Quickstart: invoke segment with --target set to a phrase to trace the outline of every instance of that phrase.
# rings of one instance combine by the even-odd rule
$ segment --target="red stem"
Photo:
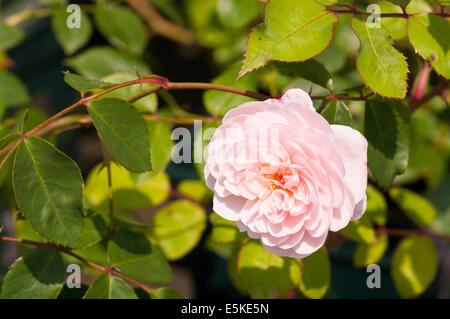
[[[115,276],[119,277],[139,287],[148,293],[150,293],[151,289],[143,283],[116,270],[111,267],[107,268],[90,261],[74,253],[68,249],[55,244],[50,243],[46,243],[29,240],[11,237],[4,236],[0,236],[0,240],[7,242],[11,242],[21,244],[36,246],[46,248],[54,249],[61,252],[71,256],[77,259],[91,267],[101,272],[108,273]]]

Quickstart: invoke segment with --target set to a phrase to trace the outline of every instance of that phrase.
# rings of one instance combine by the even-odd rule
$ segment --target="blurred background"
[[[186,32],[185,38],[178,39],[158,31],[158,27],[151,26],[141,12],[141,19],[148,26],[147,31],[148,42],[142,56],[144,63],[150,67],[153,73],[166,77],[172,81],[210,82],[221,73],[242,60],[248,33],[263,17],[263,6],[255,0],[143,0],[163,19],[180,27]],[[95,27],[89,42],[82,48],[68,55],[55,38],[49,17],[38,19],[29,19],[20,23],[21,29],[25,31],[26,37],[22,42],[0,58],[24,83],[31,98],[28,105],[41,111],[48,116],[79,100],[79,94],[63,81],[63,70],[79,71],[69,59],[92,47],[109,45],[107,40]],[[430,230],[450,234],[450,185],[449,162],[450,153],[449,108],[443,98],[435,97],[412,116],[410,127],[410,163],[407,172],[396,179],[394,184],[404,186],[427,197],[437,210],[437,218]],[[207,240],[208,228],[201,241],[193,251],[185,257],[173,263],[175,277],[171,286],[187,297],[225,297],[238,298],[242,296],[231,282],[227,273],[227,261],[208,248]],[[364,268],[354,268],[352,258],[356,244],[348,240],[330,250],[331,270],[331,285],[326,297],[339,298],[399,298],[391,278],[389,269],[393,251],[400,238],[391,237],[387,252],[379,263],[382,269],[381,289],[368,289],[366,285],[367,274]],[[323,64],[332,75],[336,92],[362,84],[355,68],[355,53],[358,47],[358,41],[349,26],[348,17],[341,14],[331,48],[315,59]],[[63,133],[57,136],[57,146],[76,161],[85,177],[95,165],[102,161],[102,154],[94,127],[89,127]],[[302,78],[284,74],[270,65],[257,73],[257,88],[266,94],[276,95],[291,87],[300,87],[317,95],[326,94],[326,90]],[[433,282],[420,298],[450,298],[450,247],[447,242],[435,241],[440,258],[439,270]],[[207,116],[201,91],[172,91],[169,97],[159,98],[159,111],[168,110],[168,103],[176,103],[178,107],[186,111]],[[413,80],[424,63],[414,53],[405,36],[399,33],[396,40],[396,46],[408,59],[410,88],[414,85]],[[44,8],[49,1],[27,0],[0,0],[1,6],[0,17],[4,19],[28,8]],[[166,168],[173,186],[183,179],[200,179],[194,165],[169,163]],[[12,237],[15,233],[15,225],[7,199],[10,191],[3,187],[0,217],[0,224],[4,225],[3,233]],[[0,274],[4,274],[9,266],[20,254],[19,248],[11,244],[0,243]],[[399,228],[414,228],[415,226],[389,202],[389,207],[393,207],[387,227]],[[353,116],[355,128],[362,128],[363,103],[353,102],[347,104]],[[141,221],[149,221],[156,208],[151,208],[132,212],[132,216]],[[4,111],[3,119],[13,117],[18,113],[18,108],[9,108]],[[430,72],[430,83],[435,85],[438,81],[435,72]],[[132,6],[140,5],[140,1],[117,1]],[[91,5],[93,1],[75,1],[79,4]],[[85,279],[88,283],[93,277],[87,273]],[[362,7],[370,2],[360,1]]]

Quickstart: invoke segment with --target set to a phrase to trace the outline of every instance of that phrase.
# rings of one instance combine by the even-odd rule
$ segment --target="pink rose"
[[[208,148],[208,156],[204,171],[206,181],[209,188],[214,191],[213,210],[225,219],[235,221],[241,232],[246,231],[251,238],[260,239],[265,249],[274,254],[296,258],[303,258],[314,252],[324,244],[329,230],[337,231],[343,228],[352,220],[360,218],[366,207],[367,167],[367,141],[359,132],[349,127],[340,125],[331,125],[314,109],[309,95],[300,89],[291,89],[279,99],[270,99],[263,102],[249,102],[229,111],[225,116],[221,126],[215,131]]]

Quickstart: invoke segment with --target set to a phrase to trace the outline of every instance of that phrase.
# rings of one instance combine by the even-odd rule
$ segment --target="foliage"
[[[0,235],[2,241],[17,241],[39,249],[20,248],[21,255],[2,276],[0,298],[58,298],[65,284],[66,266],[71,263],[81,264],[83,273],[96,275],[82,298],[133,299],[142,297],[135,287],[143,289],[146,299],[184,298],[178,291],[168,287],[173,279],[171,263],[205,248],[226,260],[229,280],[241,295],[256,298],[281,298],[292,293],[315,299],[333,295],[333,267],[342,241],[352,240],[356,245],[348,262],[358,269],[389,259],[390,275],[400,296],[410,298],[423,294],[436,278],[440,256],[435,246],[438,239],[448,246],[449,216],[449,116],[450,28],[448,3],[422,0],[378,1],[381,12],[380,24],[366,10],[369,1],[291,0],[185,0],[181,2],[156,0],[128,1],[96,1],[81,4],[80,28],[68,28],[67,21],[73,17],[66,10],[66,1],[41,1],[44,7],[7,16],[0,21],[0,161],[1,202],[13,212],[16,239]],[[310,93],[317,111],[331,124],[351,126],[361,132],[368,140],[368,166],[370,170],[366,212],[361,219],[351,222],[335,236],[330,234],[326,245],[302,261],[274,255],[239,230],[235,223],[218,216],[211,209],[212,194],[206,186],[203,174],[204,156],[211,133],[227,112],[241,104],[269,96],[275,97],[292,87],[299,87]],[[53,35],[65,56],[66,71],[60,76],[80,97],[75,103],[49,118],[33,106],[38,100],[36,92],[20,78],[11,59],[28,37],[22,22],[49,18]],[[211,56],[206,68],[215,72],[209,83],[175,83],[151,72],[163,69],[156,53],[155,35],[179,43],[178,51]],[[78,156],[76,162],[58,148],[64,149],[60,132],[90,125],[96,130],[104,161],[87,170]],[[198,119],[204,126],[195,132],[193,147],[182,151],[201,158],[193,162],[199,178],[176,175],[169,165],[173,149],[175,130],[195,124]],[[178,103],[170,89],[202,89],[203,106]],[[157,19],[151,19],[135,4],[156,11]],[[136,212],[150,210],[151,219],[136,219]],[[167,54],[172,64],[177,55]]]

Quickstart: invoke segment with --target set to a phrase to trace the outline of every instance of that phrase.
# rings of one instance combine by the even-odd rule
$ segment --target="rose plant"
[[[450,145],[448,115],[450,63],[448,42],[450,6],[447,0],[352,1],[348,0],[190,0],[178,1],[136,0],[69,3],[64,0],[40,0],[38,5],[16,11],[4,0],[0,22],[0,175],[1,190],[0,255],[17,244],[20,248],[14,262],[0,266],[0,298],[180,298],[172,266],[187,256],[190,261],[200,255],[227,263],[227,276],[235,294],[256,298],[343,297],[352,286],[367,297],[407,297],[442,295],[446,280],[437,273],[450,239],[448,194]],[[30,30],[42,21],[49,21],[47,33],[60,47],[60,67],[55,77],[59,90],[42,80],[30,85],[32,72],[22,72],[21,63],[39,65],[42,54],[35,54]],[[392,281],[396,291],[383,284],[380,289],[372,289],[359,279],[339,283],[341,264],[349,264],[348,274],[367,275],[366,266],[380,265],[384,280]],[[67,105],[49,116],[41,110],[56,107],[51,98],[60,92]],[[214,266],[201,260],[191,270],[202,274],[201,283],[215,281],[202,277]]]

